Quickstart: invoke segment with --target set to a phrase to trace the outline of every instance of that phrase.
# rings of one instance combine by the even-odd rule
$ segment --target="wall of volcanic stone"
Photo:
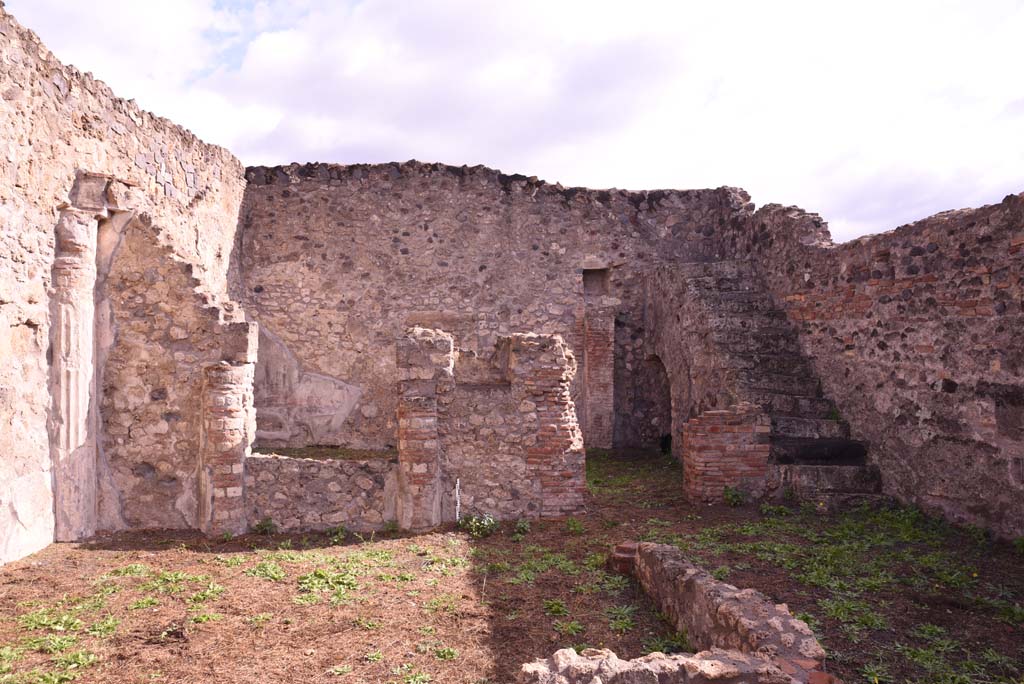
[[[521,176],[506,176],[484,167],[460,168],[413,162],[372,166],[312,165],[249,169],[239,258],[238,298],[264,329],[287,348],[299,367],[287,371],[297,378],[307,374],[336,383],[337,405],[306,407],[308,393],[297,389],[283,407],[277,382],[268,421],[260,423],[260,389],[257,385],[258,428],[280,446],[308,444],[313,433],[318,441],[360,448],[380,448],[395,445],[395,341],[412,325],[446,330],[467,350],[483,353],[492,349],[498,336],[519,332],[558,334],[569,342],[581,367],[577,379],[599,378],[601,387],[609,384],[601,374],[588,373],[584,321],[589,307],[598,318],[611,309],[614,340],[613,401],[597,399],[580,411],[604,409],[615,415],[608,431],[617,445],[634,445],[652,430],[639,424],[649,418],[638,402],[650,387],[647,334],[643,327],[643,270],[674,259],[697,260],[712,258],[729,246],[720,239],[749,198],[735,189],[628,193],[569,189]],[[288,424],[287,416],[316,414],[316,425]],[[577,388],[573,396],[586,405],[587,393]],[[584,269],[591,288],[584,294]]]
[[[213,296],[223,292],[243,187],[242,166],[225,150],[202,143],[187,131],[139,109],[133,102],[117,99],[106,85],[61,63],[29,32],[0,7],[0,562],[24,555],[52,541],[54,524],[47,423],[51,402],[47,351],[51,340],[50,291],[59,204],[66,203],[78,170],[111,175],[134,186],[143,206],[131,207],[147,214],[173,253],[193,266],[193,275]]]
[[[1022,304],[1024,268],[1024,195],[1009,195],[999,204],[973,209],[945,212],[887,233],[833,246],[821,218],[794,208],[769,205],[755,212],[735,234],[737,253],[751,255],[776,298],[799,329],[802,348],[811,356],[826,393],[835,402],[856,436],[870,442],[870,457],[881,467],[885,491],[957,522],[985,526],[1004,536],[1024,536],[1024,346]]]

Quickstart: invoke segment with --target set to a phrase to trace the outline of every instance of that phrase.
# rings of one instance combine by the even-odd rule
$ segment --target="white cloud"
[[[798,204],[825,216],[839,240],[885,229],[948,208],[992,202],[1024,188],[1024,95],[1019,86],[1024,57],[1024,7],[1018,2],[722,2],[517,2],[365,0],[162,1],[95,0],[85,5],[58,0],[8,0],[9,8],[62,58],[96,73],[119,92],[233,150],[244,162],[429,160],[487,165],[570,184],[638,188],[743,185],[758,203]]]

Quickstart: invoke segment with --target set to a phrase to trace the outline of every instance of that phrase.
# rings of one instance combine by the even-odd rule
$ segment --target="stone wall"
[[[757,656],[719,649],[712,649],[691,655],[669,655],[654,653],[628,661],[620,659],[611,650],[584,648],[581,654],[570,648],[557,650],[551,657],[523,665],[517,681],[521,684],[676,684],[794,684],[794,680],[773,664]]]
[[[742,590],[713,578],[708,572],[688,562],[680,550],[668,545],[641,543],[636,548],[634,573],[645,591],[679,631],[686,633],[696,646],[702,649],[715,647],[757,654],[773,659],[805,660],[803,670],[818,669],[826,654],[804,621],[794,618],[784,605],[775,605],[757,591],[750,589]]]
[[[111,344],[101,376],[102,458],[111,486],[104,489],[102,528],[206,528],[203,511],[210,511],[204,497],[237,498],[239,483],[228,483],[242,476],[231,467],[241,465],[252,435],[251,366],[256,356],[255,327],[236,310],[217,306],[199,292],[200,286],[189,263],[174,257],[168,246],[161,245],[159,231],[146,220],[133,220],[125,229],[103,288],[109,306]],[[219,363],[250,367],[237,381],[217,377]],[[216,473],[217,484],[206,490],[204,468],[224,471]],[[209,412],[235,408],[241,413],[208,418]],[[226,441],[207,450],[206,443],[222,434]],[[232,460],[219,463],[222,450]],[[243,429],[244,436],[223,431]],[[235,515],[235,528],[244,521]],[[210,462],[201,467],[201,458]]]
[[[712,257],[722,249],[718,235],[749,199],[737,190],[628,192],[569,189],[521,176],[506,176],[492,170],[410,162],[401,164],[340,166],[323,164],[249,169],[240,249],[238,298],[252,315],[289,350],[303,370],[352,387],[356,401],[339,401],[317,441],[360,448],[382,448],[396,443],[395,343],[411,325],[448,330],[465,350],[488,354],[499,337],[519,332],[557,334],[567,341],[581,366],[577,384],[594,383],[577,389],[587,443],[631,445],[639,441],[637,398],[646,394],[642,366],[649,355],[643,320],[643,272],[654,264]],[[274,425],[258,427],[294,437],[281,441],[297,447],[311,442],[305,430],[281,423],[275,411]],[[584,348],[588,329],[593,332],[590,365]],[[600,434],[586,421],[604,421]],[[614,352],[608,354],[608,335],[614,335]]]
[[[576,369],[574,357],[560,337],[523,334],[499,339],[492,353],[481,356],[455,347],[453,336],[441,331],[413,328],[398,344],[399,392],[400,522],[404,528],[420,529],[455,520],[459,514],[490,514],[501,519],[557,517],[582,510],[585,479],[582,440],[569,390]]]
[[[47,352],[53,337],[51,298],[56,253],[55,236],[62,206],[67,206],[79,170],[115,177],[132,188],[133,202],[124,210],[147,215],[170,253],[193,267],[193,275],[211,297],[223,299],[244,181],[240,164],[225,150],[204,144],[182,128],[140,110],[133,102],[117,99],[106,85],[58,62],[33,33],[23,28],[0,6],[0,455],[0,562],[25,555],[53,541],[55,524],[48,422],[51,416],[50,370]],[[94,410],[87,405],[78,408],[85,414]]]
[[[736,684],[841,684],[840,680],[824,671],[825,652],[805,622],[793,617],[784,604],[774,604],[756,590],[742,590],[713,578],[709,573],[687,561],[680,550],[668,545],[629,542],[616,546],[612,558],[613,570],[633,575],[667,620],[701,651],[695,654],[666,655],[657,652],[629,661],[620,660],[612,651],[588,649],[579,654],[572,649],[560,649],[552,657],[524,665],[518,680],[525,684],[591,684],[595,681],[625,684],[634,682],[709,683],[718,681]]]
[[[343,526],[349,530],[362,532],[383,529],[388,522],[395,520],[397,477],[396,460],[386,458],[360,460],[295,458],[276,455],[253,454],[247,459],[246,502],[249,526],[268,518],[282,531],[323,530]]]
[[[1024,195],[1011,195],[998,204],[976,209],[945,212],[887,233],[833,246],[821,218],[788,206],[769,205],[751,215],[735,233],[736,253],[750,255],[775,298],[799,331],[801,345],[854,436],[869,442],[871,460],[880,467],[886,492],[954,521],[987,527],[1006,537],[1024,536],[1024,340],[1021,336],[1024,250]]]

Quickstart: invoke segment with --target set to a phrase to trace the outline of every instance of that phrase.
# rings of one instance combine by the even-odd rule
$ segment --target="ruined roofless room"
[[[801,157],[822,146],[792,142],[792,155],[735,154],[715,98],[678,104],[711,127],[701,136],[680,130],[678,171],[663,172],[666,152],[601,108],[638,117],[613,64],[635,69],[630,86],[667,94],[692,76],[666,45],[707,45],[688,23],[636,26],[602,5],[581,28],[559,6],[534,38],[520,12],[434,3],[402,8],[381,0],[353,4],[185,2],[178,10],[121,8],[119,32],[134,20],[150,64],[177,55],[182,63],[151,73],[112,54],[99,38],[70,33],[55,5],[8,1],[0,17],[0,684],[161,681],[602,684],[641,682],[798,684],[1024,682],[1024,276],[1024,182],[1004,140],[970,156],[948,140],[949,171],[964,194],[889,180],[869,202],[854,180],[805,170],[845,168],[837,157]],[[530,104],[538,96],[500,56],[530,52],[557,72],[563,117],[485,105],[495,83]],[[1002,38],[1024,24],[1021,8],[975,9],[937,9],[919,49],[960,21],[997,54],[1022,54]],[[161,103],[213,143],[117,94],[102,79],[62,61],[91,55],[144,104]],[[844,186],[830,217],[758,196],[763,188],[816,199]],[[712,189],[599,189],[643,177],[665,185],[705,177]],[[989,110],[1013,95],[995,78],[971,80]],[[505,135],[482,136],[468,113],[437,123],[459,100]],[[994,120],[993,136],[1024,120],[1018,96]],[[493,37],[495,56],[469,38],[421,42],[428,25],[445,35]],[[825,13],[814,20],[844,46],[843,15]],[[936,51],[927,82],[960,84]],[[719,96],[738,112],[725,59]],[[267,110],[289,106],[269,129],[255,134]],[[378,161],[403,152],[451,162]],[[709,37],[730,24],[709,8]],[[790,68],[781,46],[763,59]],[[887,70],[867,60],[882,93]],[[746,190],[717,178],[731,167]],[[423,87],[391,62],[393,49]],[[675,21],[696,9],[661,7]],[[392,119],[364,102],[392,104]],[[722,154],[700,146],[720,135]],[[673,151],[672,127],[657,132]],[[968,196],[978,208],[950,209]]]

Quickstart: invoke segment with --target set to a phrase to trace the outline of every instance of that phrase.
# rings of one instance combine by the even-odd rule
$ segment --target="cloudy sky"
[[[757,203],[798,204],[827,218],[837,241],[884,230],[947,209],[991,203],[1024,187],[1024,0],[801,2],[514,0],[6,0],[9,11],[39,34],[58,57],[107,81],[115,91],[233,151],[247,165],[297,161],[376,162],[416,159],[457,164],[482,164],[569,185],[638,189],[742,186]]]

